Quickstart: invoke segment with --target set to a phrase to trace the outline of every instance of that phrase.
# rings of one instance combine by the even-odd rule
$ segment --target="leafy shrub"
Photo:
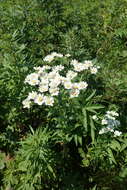
[[[5,165],[1,170],[1,189],[9,188],[18,189],[50,189],[54,190],[59,189],[78,190],[87,189],[91,190],[116,189],[126,189],[126,176],[127,172],[126,167],[126,136],[127,114],[126,107],[127,81],[126,77],[127,67],[126,63],[127,59],[126,44],[126,34],[127,18],[126,0],[113,1],[91,0],[93,1],[73,0],[68,1],[66,0],[24,0],[20,1],[16,0],[1,0],[0,3],[0,63],[0,111],[1,109],[0,120],[1,125],[0,132],[0,150],[5,153],[1,163]],[[32,73],[34,67],[42,66],[45,64],[41,59],[46,55],[54,51],[72,55],[72,59],[85,60],[92,60],[100,66],[101,68],[96,77],[88,77],[87,81],[90,87],[86,92],[82,91],[79,97],[70,101],[67,96],[59,100],[59,106],[50,107],[41,107],[34,105],[28,110],[23,109],[22,102],[31,89],[25,87],[24,80],[28,73]],[[100,135],[97,133],[103,128],[100,121],[108,110],[118,112],[121,125],[116,129],[122,132],[122,136],[118,137],[113,137],[111,133]],[[92,118],[95,114],[100,120],[96,121]],[[67,66],[69,62],[67,59],[64,63]],[[29,154],[28,162],[24,161]],[[31,131],[34,134],[30,135]],[[46,160],[46,165],[43,160]]]

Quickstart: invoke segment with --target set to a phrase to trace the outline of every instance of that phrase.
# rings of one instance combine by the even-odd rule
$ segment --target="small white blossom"
[[[37,73],[33,73],[29,75],[28,75],[25,80],[25,83],[27,83],[33,86],[36,85],[40,84],[39,83],[39,81],[38,77],[39,77]]]
[[[95,115],[92,116],[93,120],[98,120],[98,117]]]
[[[75,58],[74,60],[72,60],[70,64],[74,66],[74,65],[78,64],[78,62]]]
[[[103,125],[107,125],[108,123],[106,119],[103,119],[101,123]]]
[[[65,89],[71,89],[72,87],[72,83],[69,81],[65,82],[64,81],[64,85]]]
[[[31,101],[29,100],[31,99],[26,98],[26,99],[22,101],[23,107],[24,108],[30,108]]]
[[[37,92],[33,91],[29,93],[28,96],[29,101],[30,100],[34,100],[36,98],[37,94]]]
[[[91,74],[96,74],[98,70],[96,67],[92,67],[91,69],[90,67]]]
[[[91,67],[93,67],[93,65],[92,61],[88,60],[86,60],[85,59],[84,64],[86,68],[87,69]]]
[[[80,63],[76,63],[78,64],[73,64],[74,68],[75,71],[80,72],[84,70],[85,70],[84,64]]]
[[[122,132],[116,130],[115,132],[114,130],[114,137],[120,136],[122,133]]]
[[[54,102],[54,98],[50,96],[45,96],[45,97],[44,101],[46,105],[53,106]]]
[[[66,54],[65,57],[70,57],[71,55],[70,54]]]
[[[42,92],[47,92],[48,90],[48,85],[40,85],[39,87],[39,91]]]
[[[79,88],[78,86],[79,90],[86,89],[88,85],[86,82],[82,81],[80,82],[79,83]]]
[[[53,61],[54,57],[54,55],[48,55],[42,60],[48,62],[49,62],[49,63]]]
[[[113,111],[107,111],[106,113],[109,117],[110,115],[113,116],[119,116],[119,114],[117,112]]]
[[[72,79],[77,76],[77,73],[73,71],[69,70],[67,74],[66,75],[66,76],[68,79]]]
[[[54,52],[53,52],[50,54],[54,57],[61,57],[59,58],[63,57],[63,54],[58,53]]]
[[[55,66],[53,67],[53,71],[57,72],[63,70],[64,68],[64,66],[60,65]]]
[[[35,103],[39,105],[42,105],[44,102],[44,98],[45,98],[43,94],[38,94],[34,100]]]
[[[49,91],[52,97],[53,96],[57,96],[59,93],[59,88],[50,88]]]
[[[103,134],[107,132],[106,131],[105,128],[102,128],[99,132],[99,134]]]
[[[70,98],[78,97],[78,96],[80,92],[78,89],[72,89],[70,92]]]

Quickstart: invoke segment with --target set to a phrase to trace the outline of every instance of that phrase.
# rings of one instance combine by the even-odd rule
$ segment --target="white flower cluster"
[[[65,67],[61,65],[53,66],[45,65],[41,67],[34,67],[35,72],[28,75],[25,80],[25,83],[28,83],[29,85],[37,87],[37,91],[33,91],[29,93],[27,98],[22,102],[24,108],[30,108],[31,103],[33,102],[39,105],[43,104],[53,106],[54,102],[54,96],[58,96],[60,92],[60,88],[63,86],[65,89],[69,91],[70,97],[71,98],[78,97],[80,90],[86,89],[88,85],[87,82],[83,81],[77,82],[72,82],[72,81],[81,71],[90,69],[92,74],[96,74],[97,70],[97,67],[94,67],[92,62],[87,60],[82,63],[80,63],[76,60],[72,60],[70,64],[72,68],[70,71],[69,69],[67,73],[64,72]],[[46,56],[43,60],[50,63],[55,57],[59,57],[61,58],[64,56],[61,54],[59,54],[55,52],[51,53],[51,54]],[[65,57],[70,57],[70,54],[66,54]],[[59,73],[65,73],[64,75]]]
[[[120,124],[120,122],[115,118],[119,116],[119,115],[117,112],[113,111],[107,111],[104,117],[101,122],[101,124],[105,126],[105,127],[102,128],[99,132],[99,134],[103,134],[109,132],[110,132],[114,133],[114,137],[115,137],[119,136],[123,133],[117,130],[115,130],[115,127],[118,127]]]
[[[55,57],[61,57],[59,58],[63,57],[63,55],[59,53],[53,52],[51,54],[46,56],[43,60],[44,61],[49,62],[49,63],[53,61]],[[67,57],[70,57],[68,55],[70,54],[67,54]]]
[[[76,60],[75,59],[71,61],[71,63],[74,67],[74,70],[77,72],[81,72],[81,71],[90,69],[91,73],[92,74],[96,74],[97,73],[99,68],[101,68],[99,66],[95,67],[92,62],[92,61],[87,60],[82,63],[80,63]]]

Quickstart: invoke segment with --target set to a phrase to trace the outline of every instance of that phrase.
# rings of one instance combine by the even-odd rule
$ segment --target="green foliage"
[[[14,160],[8,163],[8,169],[5,173],[5,184],[10,187],[17,190],[24,189],[24,190],[31,189],[36,189],[36,188],[40,189],[45,182],[46,184],[51,177],[52,181],[54,177],[55,179],[55,174],[54,170],[55,164],[54,160],[55,154],[53,150],[51,150],[51,143],[50,141],[51,135],[45,128],[43,131],[41,130],[36,131],[36,133],[32,135],[30,135],[22,142],[21,143],[21,148],[18,150],[17,155]]]
[[[63,0],[1,0],[0,5],[0,104],[0,189],[29,190],[122,190],[126,190],[127,184],[127,138],[126,134],[127,118],[127,79],[126,75],[127,71],[127,52],[126,48],[127,44],[127,0],[108,0],[104,1],[100,0]],[[78,98],[71,101],[65,96],[58,100],[58,104],[51,109],[34,106],[28,110],[23,109],[22,102],[30,89],[25,87],[24,80],[27,74],[32,72],[34,66],[40,66],[44,64],[42,61],[43,57],[53,51],[59,52],[65,54],[70,53],[73,59],[77,59],[80,61],[90,59],[100,66],[100,71],[95,78],[89,77],[87,78],[90,88],[88,91],[82,93]],[[122,137],[115,138],[107,134],[101,136],[98,133],[102,126],[99,122],[94,120],[92,116],[96,115],[101,118],[107,110],[118,110],[121,124],[120,129],[123,133]],[[62,64],[69,64],[67,60]]]

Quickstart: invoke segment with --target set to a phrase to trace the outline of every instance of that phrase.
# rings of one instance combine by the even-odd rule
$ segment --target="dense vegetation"
[[[127,190],[127,87],[127,0],[31,0],[0,0],[0,189],[3,190],[94,190]],[[23,82],[27,75],[33,72],[33,68],[44,65],[43,57],[53,52],[57,52],[65,55],[70,53],[71,57],[58,59],[50,66],[54,66],[57,63],[68,67],[70,61],[75,59],[81,62],[85,60],[91,60],[95,65],[100,67],[96,75],[82,75],[88,83],[88,90],[82,92],[78,97],[71,100],[67,97],[66,93],[52,106],[40,106],[34,105],[29,109],[24,109],[22,103],[31,88]],[[118,119],[120,122],[118,129],[122,134],[116,137],[111,133],[99,134],[99,130],[103,127],[100,120],[104,117],[107,111],[113,111],[118,114]]]

